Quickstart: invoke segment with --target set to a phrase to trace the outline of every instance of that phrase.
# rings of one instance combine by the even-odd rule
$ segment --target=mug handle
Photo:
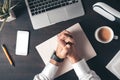
[[[118,36],[116,35],[114,35],[113,39],[117,40],[118,38]]]

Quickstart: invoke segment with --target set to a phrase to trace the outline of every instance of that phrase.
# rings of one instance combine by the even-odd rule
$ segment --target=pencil
[[[7,50],[4,45],[1,45],[2,49],[3,49],[4,53],[6,56],[11,66],[12,64],[13,66],[13,62],[8,53]]]

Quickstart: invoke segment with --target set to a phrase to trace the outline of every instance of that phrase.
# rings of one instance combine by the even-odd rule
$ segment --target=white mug
[[[118,39],[118,36],[114,35],[114,33],[112,29],[110,27],[106,26],[101,26],[103,27],[99,27],[95,32],[95,36],[96,40],[102,43],[108,43],[112,41],[114,39]]]

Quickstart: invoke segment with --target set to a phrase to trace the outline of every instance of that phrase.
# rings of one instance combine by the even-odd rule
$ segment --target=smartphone
[[[22,31],[18,30],[17,32],[16,45],[16,52],[15,53],[16,55],[27,56],[28,52],[28,48],[29,38],[29,32],[27,31]]]

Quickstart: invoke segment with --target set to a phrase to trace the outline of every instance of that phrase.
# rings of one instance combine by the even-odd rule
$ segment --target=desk
[[[48,27],[37,30],[33,30],[28,14],[25,4],[20,8],[22,9],[17,10],[17,18],[16,20],[6,24],[2,31],[1,33],[0,31],[0,44],[1,44],[5,43],[7,47],[9,52],[13,59],[15,63],[15,67],[11,66],[10,65],[5,56],[1,48],[0,49],[0,80],[32,80],[35,74],[40,73],[44,67],[45,66],[43,62],[35,48],[35,46],[50,38],[51,37],[60,32],[64,29],[78,22],[80,23],[87,36],[94,48],[97,54],[98,55],[94,58],[88,61],[88,65],[89,65],[91,69],[95,70],[97,74],[101,77],[102,80],[118,80],[113,74],[108,71],[105,67],[107,64],[117,52],[120,48],[120,38],[119,39],[117,40],[113,40],[111,43],[107,44],[102,44],[96,41],[94,37],[94,31],[99,27],[105,25],[110,26],[114,31],[116,35],[120,36],[120,26],[119,24],[115,22],[111,22],[108,20],[104,18],[92,10],[92,5],[97,2],[100,1],[102,1],[110,5],[120,11],[120,0],[82,0],[85,10],[86,13],[85,16],[64,22],[59,23]],[[28,56],[25,57],[21,56],[17,56],[15,55],[16,37],[17,30],[26,30],[30,31],[30,35],[29,52]],[[56,79],[54,80],[77,80],[77,78],[73,70]]]

